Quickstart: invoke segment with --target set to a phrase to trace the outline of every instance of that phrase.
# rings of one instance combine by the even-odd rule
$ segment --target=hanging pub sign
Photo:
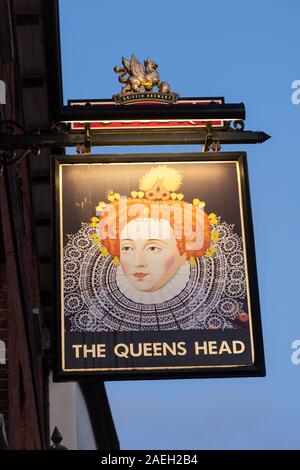
[[[56,347],[55,380],[77,379],[96,376],[106,380],[115,379],[249,376],[264,375],[264,364],[253,234],[245,154],[239,152],[229,153],[225,153],[62,156],[53,157],[53,199],[55,220],[54,241],[57,304]]]
[[[193,142],[199,133],[207,133],[202,150],[219,149],[220,145],[211,134],[234,140],[237,128],[230,129],[230,122],[237,124],[245,118],[243,105],[224,105],[224,98],[182,98],[170,89],[169,83],[160,80],[156,63],[148,58],[142,63],[132,54],[130,61],[122,57],[122,66],[113,68],[123,86],[121,92],[109,100],[71,100],[60,113],[60,120],[69,130],[74,141],[85,131],[85,142],[77,146],[78,156],[54,156],[52,169],[56,310],[56,333],[55,380],[74,380],[99,377],[103,380],[199,377],[259,376],[265,374],[253,234],[245,153],[211,153],[90,155],[93,137],[110,145],[169,142],[175,133],[180,143]]]

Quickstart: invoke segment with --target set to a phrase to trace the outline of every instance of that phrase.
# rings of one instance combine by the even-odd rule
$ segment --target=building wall
[[[49,383],[50,422],[50,433],[56,426],[64,438],[62,444],[71,450],[96,450],[97,448],[89,415],[84,398],[79,386],[77,382],[59,383],[53,383],[50,376]]]
[[[0,281],[0,335],[7,345],[7,363],[0,366],[0,413],[4,413],[9,449],[46,449],[48,439],[47,414],[45,408],[45,370],[41,347],[41,334],[39,317],[40,305],[35,241],[33,237],[34,225],[31,198],[31,177],[28,159],[23,159],[19,164],[2,167],[2,176],[0,176],[0,222],[1,226]],[[0,36],[1,40],[0,55],[0,79],[6,83],[6,102],[2,107],[2,118],[13,120],[25,125],[21,87],[21,81],[15,41],[15,3],[8,0],[0,0]]]

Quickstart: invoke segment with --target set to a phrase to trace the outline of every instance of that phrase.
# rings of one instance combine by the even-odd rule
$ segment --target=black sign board
[[[245,153],[238,152],[224,153],[198,153],[127,155],[53,156],[53,237],[55,260],[56,323],[55,336],[56,341],[55,380],[74,380],[98,377],[105,380],[204,377],[261,376],[265,373],[252,223]]]

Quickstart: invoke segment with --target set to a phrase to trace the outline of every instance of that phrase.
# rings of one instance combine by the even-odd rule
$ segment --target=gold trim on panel
[[[235,164],[237,176],[239,199],[240,213],[245,264],[248,309],[249,313],[249,328],[251,351],[252,364],[224,365],[175,366],[155,367],[139,367],[105,368],[93,368],[67,369],[65,366],[65,347],[64,324],[64,300],[63,271],[63,210],[62,197],[63,193],[62,184],[62,169],[64,166],[111,165],[116,165],[125,164],[126,161],[117,163],[113,162],[71,163],[59,163],[59,192],[60,214],[59,218],[60,222],[60,275],[61,297],[61,307],[60,311],[61,319],[61,342],[62,364],[62,371],[67,372],[104,372],[115,371],[164,370],[202,369],[219,369],[247,367],[253,366],[254,362],[254,346],[253,331],[250,288],[248,273],[248,262],[246,248],[246,243],[244,221],[243,201],[242,196],[241,181],[240,162],[235,160],[217,160],[213,161],[184,161],[164,162],[164,164],[168,164],[172,163],[177,165],[184,164],[184,165],[191,164]],[[149,165],[162,164],[162,161],[151,162],[144,161],[142,162],[134,162],[134,164]]]
[[[254,342],[253,335],[252,312],[251,303],[250,286],[248,274],[248,261],[246,249],[246,242],[244,222],[244,214],[242,200],[241,176],[240,169],[240,164],[236,161],[236,166],[237,170],[238,178],[237,177],[238,183],[239,197],[241,217],[242,234],[243,242],[243,246],[245,265],[246,278],[247,292],[247,299],[249,315],[249,323],[250,337],[251,345],[252,365],[255,361],[255,357]]]

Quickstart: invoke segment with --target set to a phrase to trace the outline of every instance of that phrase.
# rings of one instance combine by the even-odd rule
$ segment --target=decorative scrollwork
[[[25,158],[31,153],[37,157],[40,153],[40,149],[38,146],[34,145],[22,152],[21,154],[17,154],[16,150],[11,147],[8,148],[4,150],[0,151],[0,165],[11,165],[16,163],[19,162]]]
[[[40,149],[37,145],[33,144],[21,153],[17,152],[17,150],[12,146],[7,146],[0,150],[0,163],[1,167],[14,164],[20,161],[31,153],[37,157],[40,153]],[[4,120],[0,122],[0,134],[9,135],[16,135],[21,133],[24,134],[29,134],[29,131],[21,124],[14,120],[10,119],[8,120]]]
[[[53,134],[62,134],[64,135],[69,133],[69,128],[67,123],[61,122],[54,122],[54,120],[51,124],[50,129]]]
[[[245,124],[243,120],[237,120],[233,122],[233,127],[235,131],[242,131],[244,130],[244,126]]]
[[[6,120],[4,120],[0,122],[0,133],[2,134],[9,135],[13,135],[17,134],[17,130],[22,131],[23,134],[29,134],[29,131],[21,124],[14,120],[10,119]]]
[[[224,124],[224,130],[227,131],[243,131],[244,129],[245,124],[243,120],[236,120],[234,121],[225,121]]]

